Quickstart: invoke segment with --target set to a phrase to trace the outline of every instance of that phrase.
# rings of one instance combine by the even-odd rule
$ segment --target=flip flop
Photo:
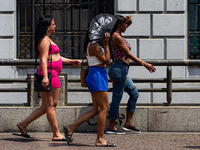
[[[98,147],[116,147],[116,145],[112,143],[108,142],[107,143],[106,145],[95,145]]]
[[[12,134],[15,135],[20,136],[28,138],[30,138],[30,136],[31,135],[27,134],[27,132],[24,134],[22,134],[22,132],[23,132],[19,125],[17,123],[17,126],[19,129],[20,130],[21,134]]]
[[[68,144],[68,146],[70,146],[73,140],[72,138],[72,134],[68,134],[66,127],[63,127],[64,133],[64,135]]]
[[[62,139],[52,139],[52,141],[66,141],[65,135],[64,137],[63,135]]]
[[[20,136],[23,137],[27,138],[31,138],[29,134],[25,133],[26,134],[19,134],[13,133],[12,135]]]

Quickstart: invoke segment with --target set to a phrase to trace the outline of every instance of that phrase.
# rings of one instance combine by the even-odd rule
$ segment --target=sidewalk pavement
[[[196,149],[200,149],[200,137],[199,133],[189,132],[143,132],[139,134],[135,134],[129,132],[124,135],[116,135],[104,134],[104,138],[110,142],[115,143],[118,147],[96,147],[95,145],[96,133],[77,133],[77,132],[72,135],[74,140],[72,146],[68,146],[66,141],[58,141],[56,142],[51,140],[52,136],[52,133],[46,132],[30,132],[31,138],[29,139],[18,136],[12,135],[12,133],[0,133],[0,150],[102,150],[106,149],[115,150],[182,150],[184,149],[189,150]]]

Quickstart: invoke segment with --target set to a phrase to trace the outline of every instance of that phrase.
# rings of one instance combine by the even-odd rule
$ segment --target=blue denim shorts
[[[89,71],[87,76],[85,80],[87,86],[90,92],[101,91],[107,91],[108,89],[108,77],[107,73],[106,68],[100,67],[89,67]]]

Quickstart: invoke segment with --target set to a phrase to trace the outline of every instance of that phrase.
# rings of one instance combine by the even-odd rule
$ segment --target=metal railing
[[[55,43],[59,46],[61,54],[65,57],[76,58],[81,58],[84,54],[82,50],[85,37],[88,25],[91,19],[98,14],[105,13],[114,14],[114,0],[101,0],[103,1],[97,0],[53,0],[17,0],[17,11],[17,52],[18,58],[24,59],[35,58],[35,49],[34,44],[35,46],[34,32],[36,28],[37,21],[39,17],[47,14],[52,16],[55,20],[56,24],[59,24],[56,28],[56,32],[51,37]]]
[[[0,84],[3,83],[27,83],[27,78],[25,79],[10,79],[6,78],[4,79],[0,79]],[[0,88],[0,92],[27,92],[27,88]]]
[[[167,97],[166,97],[168,105],[169,103],[170,105],[172,98],[172,92],[200,92],[200,88],[172,88],[172,83],[191,82],[199,82],[200,84],[200,78],[190,79],[185,78],[183,79],[178,79],[172,78],[172,66],[200,66],[200,61],[198,60],[146,60],[144,61],[153,64],[151,65],[158,66],[167,66],[167,78],[147,79],[137,79],[133,78],[134,82],[145,83],[165,83],[167,84],[166,88],[139,88],[138,91],[141,92],[166,92]],[[4,66],[33,67],[34,65],[34,60],[27,59],[17,60],[4,60],[0,59],[0,66]],[[18,88],[10,89],[0,88],[0,92],[28,92],[27,88],[23,89],[24,88]],[[26,79],[0,79],[0,83],[25,82],[29,81]],[[88,92],[88,88],[80,88],[72,89],[74,88],[70,88],[66,90],[69,92]],[[139,66],[141,65],[136,63],[132,61],[131,61],[129,66]],[[66,82],[80,82],[80,80],[78,79],[70,79]],[[108,92],[112,92],[112,88],[108,88]],[[73,67],[70,65],[63,65],[67,67]],[[86,60],[84,60],[84,64],[86,64]],[[28,83],[27,86],[28,88]]]

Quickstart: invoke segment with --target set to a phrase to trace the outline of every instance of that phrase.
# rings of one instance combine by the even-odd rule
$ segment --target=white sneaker
[[[126,131],[128,131],[136,133],[140,133],[142,131],[138,129],[134,126],[133,127],[123,126],[125,127],[121,127]]]
[[[117,128],[117,130],[113,130],[107,129],[106,134],[115,134],[122,135],[126,133],[127,132],[121,131],[120,132]]]

